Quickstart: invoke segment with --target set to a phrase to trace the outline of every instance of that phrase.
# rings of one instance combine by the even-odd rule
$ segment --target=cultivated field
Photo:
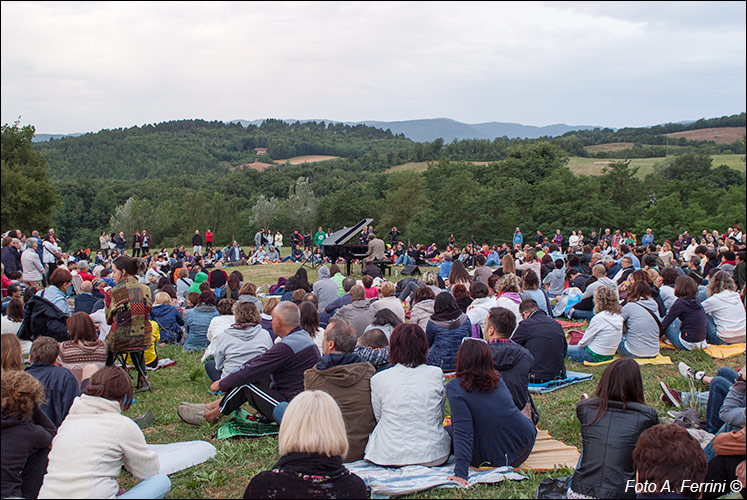
[[[231,171],[247,169],[253,169],[258,171],[262,171],[268,168],[273,166],[273,164],[260,162],[251,163],[234,166],[230,168]]]
[[[274,160],[274,163],[279,165],[288,164],[293,165],[297,165],[305,163],[313,163],[325,161],[339,158],[339,156],[317,155],[307,155],[303,156],[299,156],[286,159],[282,159]]]
[[[571,171],[578,175],[601,175],[604,167],[609,163],[625,160],[576,157],[571,157],[568,164]],[[737,170],[745,171],[744,155],[734,154],[729,155],[712,155],[714,167],[722,165],[726,165]],[[653,171],[654,164],[662,162],[665,158],[647,158],[631,159],[631,166],[640,168],[638,173],[639,177],[643,177]],[[411,162],[389,168],[386,172],[411,171],[422,172],[428,169],[428,162]],[[485,165],[491,162],[472,161],[471,163],[478,165]]]
[[[741,141],[747,132],[747,128],[743,127],[723,127],[719,128],[708,128],[663,134],[675,138],[684,137],[690,141],[713,141],[719,144],[731,144],[738,141]]]

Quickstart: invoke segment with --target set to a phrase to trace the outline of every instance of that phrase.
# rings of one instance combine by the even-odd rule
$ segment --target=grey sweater
[[[741,427],[745,426],[746,417],[745,414],[745,408],[747,405],[747,400],[745,391],[746,385],[745,381],[740,381],[733,384],[730,388],[719,412],[720,419],[725,423],[737,427]]]
[[[247,362],[262,354],[271,348],[273,344],[269,333],[258,324],[245,329],[238,329],[233,326],[227,328],[223,334],[219,336],[215,344],[214,357],[216,369],[222,370],[221,379],[226,377],[240,368]]]

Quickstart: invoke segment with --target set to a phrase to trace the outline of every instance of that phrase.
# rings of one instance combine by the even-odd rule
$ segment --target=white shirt
[[[742,304],[738,293],[730,290],[725,290],[713,295],[704,301],[702,305],[706,313],[711,315],[717,327],[717,334],[720,339],[730,344],[745,342],[746,334],[745,324],[746,320],[745,310]]]
[[[443,373],[440,368],[423,364],[413,368],[397,364],[392,367],[376,374],[371,379],[371,401],[377,424],[370,436],[365,451],[365,459],[377,464],[399,466],[431,462],[448,456],[451,440],[443,425],[446,395],[443,380]]]
[[[143,434],[138,425],[129,418],[120,414],[120,402],[83,394],[75,399],[68,415],[60,426],[52,443],[47,471],[38,498],[114,498],[120,489],[117,480],[123,465],[139,481],[159,473],[160,467],[158,456],[147,445]]]

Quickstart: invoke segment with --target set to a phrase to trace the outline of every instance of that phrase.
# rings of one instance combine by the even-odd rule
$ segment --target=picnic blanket
[[[710,346],[703,350],[710,356],[717,359],[723,359],[738,356],[745,353],[745,349],[747,349],[747,343],[737,343],[739,344],[725,345],[708,345]],[[665,349],[676,350],[676,348],[670,344],[663,342],[660,338],[660,348]]]
[[[409,494],[434,488],[448,488],[461,487],[453,481],[447,481],[447,477],[453,474],[455,461],[452,455],[445,465],[437,467],[414,466],[396,467],[385,467],[379,466],[365,460],[345,464],[348,470],[363,479],[371,493],[371,498],[386,498]],[[499,483],[505,480],[524,480],[526,477],[513,471],[513,467],[500,467],[481,470],[470,470],[468,479],[470,486],[479,483]]]
[[[529,392],[542,394],[551,392],[576,383],[591,380],[593,375],[589,373],[566,371],[566,378],[562,379],[554,380],[543,383],[532,383],[528,384],[528,388]]]
[[[148,447],[158,455],[160,467],[159,473],[168,475],[202,463],[212,458],[216,455],[216,448],[210,443],[206,441],[190,441],[165,444],[149,444]]]
[[[530,455],[518,470],[536,470],[541,471],[554,470],[555,466],[563,466],[573,468],[577,466],[580,455],[580,453],[576,447],[568,445],[552,438],[548,431],[539,429],[538,430],[535,444]]]
[[[226,439],[234,437],[258,437],[278,434],[279,430],[279,425],[274,422],[268,424],[253,421],[248,418],[251,415],[245,410],[241,408],[233,412],[230,420],[225,424],[217,429],[217,439]]]
[[[664,356],[659,352],[656,357],[652,358],[632,358],[640,365],[666,365],[673,364],[671,358]],[[589,366],[598,366],[607,364],[611,363],[615,360],[624,357],[618,354],[617,353],[612,359],[607,361],[597,362],[584,361],[584,365]]]
[[[576,322],[560,320],[556,320],[559,324],[560,323],[562,328],[564,329],[580,327],[584,325],[584,322]]]

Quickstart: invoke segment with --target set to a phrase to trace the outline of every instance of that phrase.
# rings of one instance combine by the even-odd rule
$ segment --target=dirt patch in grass
[[[231,171],[247,169],[251,169],[259,171],[262,171],[268,168],[273,166],[273,164],[260,162],[255,162],[251,163],[243,164],[230,167]]]
[[[275,160],[275,163],[279,165],[288,164],[293,165],[297,165],[305,163],[313,163],[325,161],[340,158],[339,156],[317,155],[306,155],[285,159],[281,159]]]

